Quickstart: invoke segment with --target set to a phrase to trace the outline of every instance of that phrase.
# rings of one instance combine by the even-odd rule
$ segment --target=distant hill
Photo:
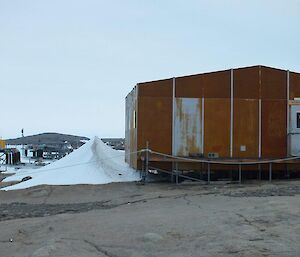
[[[82,145],[81,139],[82,140],[89,140],[89,138],[81,136],[77,136],[64,134],[54,133],[44,133],[40,134],[28,136],[12,139],[8,139],[6,140],[6,144],[15,145],[30,145],[28,144],[37,145],[43,144],[50,145],[60,145],[67,141],[74,147],[77,147]]]

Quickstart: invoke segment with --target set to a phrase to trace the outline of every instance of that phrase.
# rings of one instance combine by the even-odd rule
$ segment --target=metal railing
[[[238,166],[238,182],[241,183],[242,179],[242,165],[258,165],[259,179],[261,179],[261,164],[268,164],[268,179],[271,183],[273,175],[273,164],[277,164],[280,163],[284,164],[290,161],[296,160],[300,160],[300,156],[296,156],[284,158],[271,159],[263,160],[226,160],[206,159],[204,158],[198,159],[183,157],[176,156],[162,153],[149,149],[148,142],[146,149],[141,149],[142,156],[141,160],[143,161],[141,176],[143,183],[147,182],[147,177],[149,174],[149,170],[152,169],[157,170],[163,173],[171,175],[171,181],[175,177],[176,184],[178,184],[179,178],[183,178],[202,182],[204,181],[190,176],[185,175],[179,172],[178,167],[178,163],[182,162],[197,163],[203,163],[207,164],[207,183],[209,184],[211,181],[211,164],[227,165]],[[149,162],[151,162],[151,155],[155,155],[163,158],[161,160],[172,162],[172,167],[171,171],[149,165]]]

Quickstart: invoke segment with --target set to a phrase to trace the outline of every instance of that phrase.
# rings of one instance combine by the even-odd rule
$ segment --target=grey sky
[[[39,0],[0,0],[0,84],[1,106],[0,135],[4,138],[19,136],[23,126],[27,135],[51,131],[84,135],[115,136],[124,136],[124,100],[126,95],[137,82],[242,66],[261,64],[300,72],[300,1],[292,0],[287,1],[265,0],[240,1],[234,0],[187,1],[171,0],[144,0],[118,1],[84,0],[80,1],[70,0],[45,1]]]

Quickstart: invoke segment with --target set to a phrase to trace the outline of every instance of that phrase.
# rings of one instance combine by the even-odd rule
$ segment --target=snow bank
[[[13,181],[19,181],[26,176],[30,176],[33,178],[27,181],[8,187],[2,189],[4,190],[10,190],[21,189],[43,184],[52,185],[90,184],[105,184],[115,182],[135,181],[139,180],[139,173],[127,165],[124,160],[124,153],[115,150],[103,143],[97,136],[95,139],[89,141],[81,147],[65,157],[51,164],[36,170],[19,170],[16,174],[5,179],[4,182]]]

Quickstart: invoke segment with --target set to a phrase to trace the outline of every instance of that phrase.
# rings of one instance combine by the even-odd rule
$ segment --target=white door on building
[[[294,156],[300,156],[300,105],[296,104],[292,104],[294,105],[290,105],[289,125],[289,150],[291,155]]]

